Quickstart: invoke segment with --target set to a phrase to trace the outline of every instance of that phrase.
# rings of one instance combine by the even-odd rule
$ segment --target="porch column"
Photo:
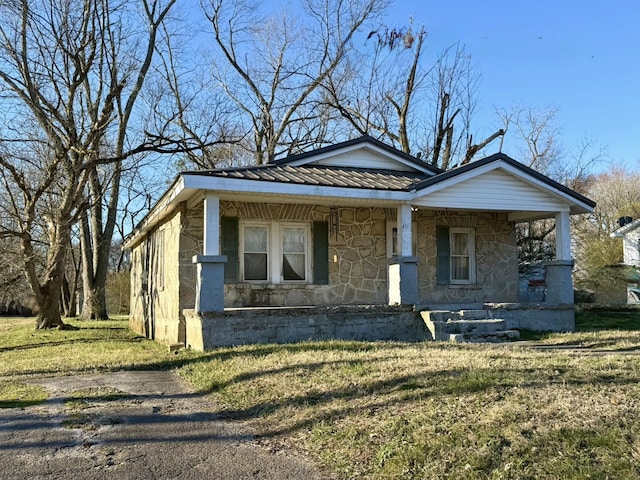
[[[556,260],[571,260],[570,223],[570,216],[568,211],[558,212],[555,217],[556,248]]]
[[[198,313],[224,310],[224,264],[227,260],[226,256],[220,255],[220,230],[219,197],[211,192],[206,192],[204,202],[203,249],[203,255],[195,255],[192,262],[196,264],[196,292],[195,309]]]
[[[556,223],[556,260],[545,263],[545,281],[547,289],[545,300],[546,303],[566,304],[574,304],[574,298],[572,276],[573,261],[571,257],[569,211],[557,212],[555,219]]]
[[[399,240],[399,256],[404,257],[412,256],[412,212],[411,205],[401,205],[398,209],[397,221]]]
[[[402,205],[398,207],[397,223],[399,240],[399,256],[395,258],[391,259],[388,269],[388,290],[389,304],[398,304],[409,305],[418,303],[419,299],[417,268],[417,257],[413,256],[412,247],[412,210],[411,205]]]
[[[206,192],[204,202],[204,238],[203,255],[220,255],[220,237],[219,204],[219,197],[211,192]]]

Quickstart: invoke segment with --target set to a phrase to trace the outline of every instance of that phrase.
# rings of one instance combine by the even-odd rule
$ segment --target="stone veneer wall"
[[[146,244],[146,240],[133,247],[131,253],[130,282],[130,301],[129,324],[130,328],[135,332],[141,335],[146,335],[144,324],[146,308],[145,303],[145,295],[143,291],[143,278],[144,274],[143,259],[145,254]]]
[[[194,255],[202,255],[203,249],[204,213],[203,201],[196,206],[187,210],[185,203],[182,207],[183,212],[181,225],[179,262],[180,281],[179,299],[181,316],[184,309],[193,309],[195,305],[196,289],[196,266],[193,262]]]
[[[515,225],[507,220],[506,214],[494,213],[477,213],[421,210],[413,214],[416,227],[420,302],[427,304],[442,303],[517,302],[518,275]],[[225,307],[327,305],[370,304],[386,304],[388,300],[387,282],[386,225],[388,221],[396,221],[396,209],[339,207],[339,234],[329,234],[329,285],[295,284],[282,284],[276,285],[241,283],[225,285]],[[473,285],[437,285],[436,225],[456,227],[474,227],[476,236],[477,283]],[[323,206],[257,203],[220,201],[221,215],[237,217],[241,220],[294,221],[307,222],[330,220],[330,208]],[[192,309],[195,301],[195,267],[191,262],[192,256],[202,252],[203,224],[203,209],[201,203],[184,211],[180,244],[180,309]]]
[[[414,214],[414,220],[418,225],[418,238],[417,247],[420,302],[426,304],[446,304],[488,302],[516,302],[518,298],[518,269],[515,224],[508,221],[506,214],[489,212],[461,212],[420,210]],[[436,226],[462,227],[475,228],[476,285],[437,285]]]
[[[260,306],[341,305],[352,304],[385,304],[387,296],[386,277],[386,253],[385,210],[380,208],[364,208],[342,207],[338,209],[339,222],[337,235],[329,231],[329,285],[297,284],[284,284],[274,285],[241,283],[225,285],[225,307]],[[330,208],[325,206],[281,204],[265,204],[221,201],[221,215],[236,217],[242,220],[291,221],[309,222],[330,220]]]
[[[180,248],[180,226],[182,215],[180,211],[176,211],[169,219],[159,226],[139,244],[134,247],[132,252],[130,328],[138,333],[166,344],[185,343],[185,325],[179,298],[180,273],[178,260]]]

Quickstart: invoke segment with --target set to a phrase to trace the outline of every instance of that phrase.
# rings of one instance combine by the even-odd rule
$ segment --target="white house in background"
[[[627,291],[627,299],[628,303],[640,303],[640,219],[635,221],[628,217],[623,217],[618,220],[621,227],[610,235],[616,238],[622,238],[623,244],[623,264],[631,268],[626,269]]]
[[[569,216],[593,211],[594,202],[501,153],[445,172],[367,136],[262,165],[182,173],[125,242],[132,252],[130,325],[138,332],[160,341],[203,349],[238,343],[296,341],[313,338],[410,339],[439,338],[421,311],[501,308],[500,318],[509,317],[508,326],[550,330],[572,330],[574,322]],[[546,297],[544,305],[518,305],[518,263],[516,243],[516,223],[551,217],[556,221],[556,259],[546,265]]]

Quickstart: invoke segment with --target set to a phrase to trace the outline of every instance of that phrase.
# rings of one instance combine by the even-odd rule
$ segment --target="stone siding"
[[[517,300],[517,254],[515,242],[515,227],[504,214],[451,212],[420,210],[414,214],[420,304],[447,304],[481,302],[512,302]],[[338,221],[329,227],[329,252],[328,285],[235,283],[225,285],[225,307],[288,306],[386,305],[388,301],[387,272],[387,223],[396,221],[396,209],[341,207],[337,209]],[[184,203],[162,224],[133,249],[131,278],[132,282],[130,324],[135,331],[166,343],[183,343],[188,334],[183,311],[195,308],[196,268],[192,261],[193,256],[203,253],[203,208],[200,202],[188,208]],[[473,285],[437,285],[436,227],[441,225],[456,227],[471,227],[475,229],[477,283]],[[297,222],[332,221],[331,208],[322,206],[262,204],[220,201],[221,216],[237,216],[240,220]],[[355,329],[367,329],[364,323]],[[357,323],[356,317],[348,317]]]
[[[485,212],[478,213],[433,211],[422,210],[413,216],[418,226],[418,238],[417,247],[420,302],[424,304],[444,304],[490,302],[516,302],[518,298],[518,267],[515,224],[507,220],[506,214]],[[468,285],[438,285],[437,280],[436,226],[463,227],[475,229],[475,249],[476,283]]]
[[[225,285],[225,307],[260,306],[340,305],[357,304],[387,304],[386,267],[386,219],[385,208],[350,208],[340,207],[338,211],[338,231],[329,235],[329,285],[269,284],[241,283]],[[330,208],[325,206],[260,204],[221,201],[221,212],[223,216],[237,216],[240,220],[299,221],[309,222],[330,220]]]
[[[181,212],[177,211],[165,222],[159,226],[139,244],[134,247],[132,253],[130,327],[137,333],[167,344],[184,343],[185,335],[184,317],[181,312],[179,298],[180,273],[178,260],[179,254],[179,247]]]
[[[183,213],[181,225],[179,262],[180,276],[179,304],[180,312],[186,309],[193,309],[195,305],[196,291],[196,266],[193,262],[193,257],[197,255],[202,255],[203,251],[204,209],[202,201],[197,206],[188,210],[183,204]]]
[[[507,221],[506,214],[452,212],[421,210],[414,213],[420,299],[421,303],[517,302],[517,254],[514,223]],[[337,209],[339,217],[338,230],[329,234],[329,285],[237,283],[225,285],[225,307],[375,304],[388,304],[386,224],[396,220],[396,209],[341,207]],[[476,283],[472,285],[437,285],[436,225],[475,228]],[[324,206],[272,204],[220,201],[221,216],[237,217],[241,220],[310,222],[317,221],[330,221],[330,208]],[[186,210],[182,223],[180,250],[180,309],[193,308],[195,297],[195,268],[191,262],[192,257],[202,252],[203,224],[202,202]]]

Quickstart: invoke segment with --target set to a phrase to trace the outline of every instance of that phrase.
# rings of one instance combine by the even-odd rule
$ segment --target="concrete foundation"
[[[394,340],[399,341],[414,341],[429,340],[431,337],[426,327],[412,306],[340,306],[334,307],[266,308],[232,309],[221,312],[206,312],[199,314],[194,310],[185,310],[187,347],[201,351],[218,347],[259,343],[290,343],[311,340],[343,339],[365,341]]]
[[[411,342],[433,340],[432,335],[420,314],[421,310],[481,310],[487,312],[483,318],[504,320],[505,329],[524,329],[542,331],[573,331],[575,327],[575,313],[573,305],[498,303],[459,305],[430,305],[416,309],[412,306],[348,306],[227,309],[223,312],[209,312],[199,313],[194,310],[184,310],[186,325],[186,346],[199,351],[228,346],[262,343],[292,343],[310,340],[322,340],[337,339],[363,341],[380,341],[387,340]]]

